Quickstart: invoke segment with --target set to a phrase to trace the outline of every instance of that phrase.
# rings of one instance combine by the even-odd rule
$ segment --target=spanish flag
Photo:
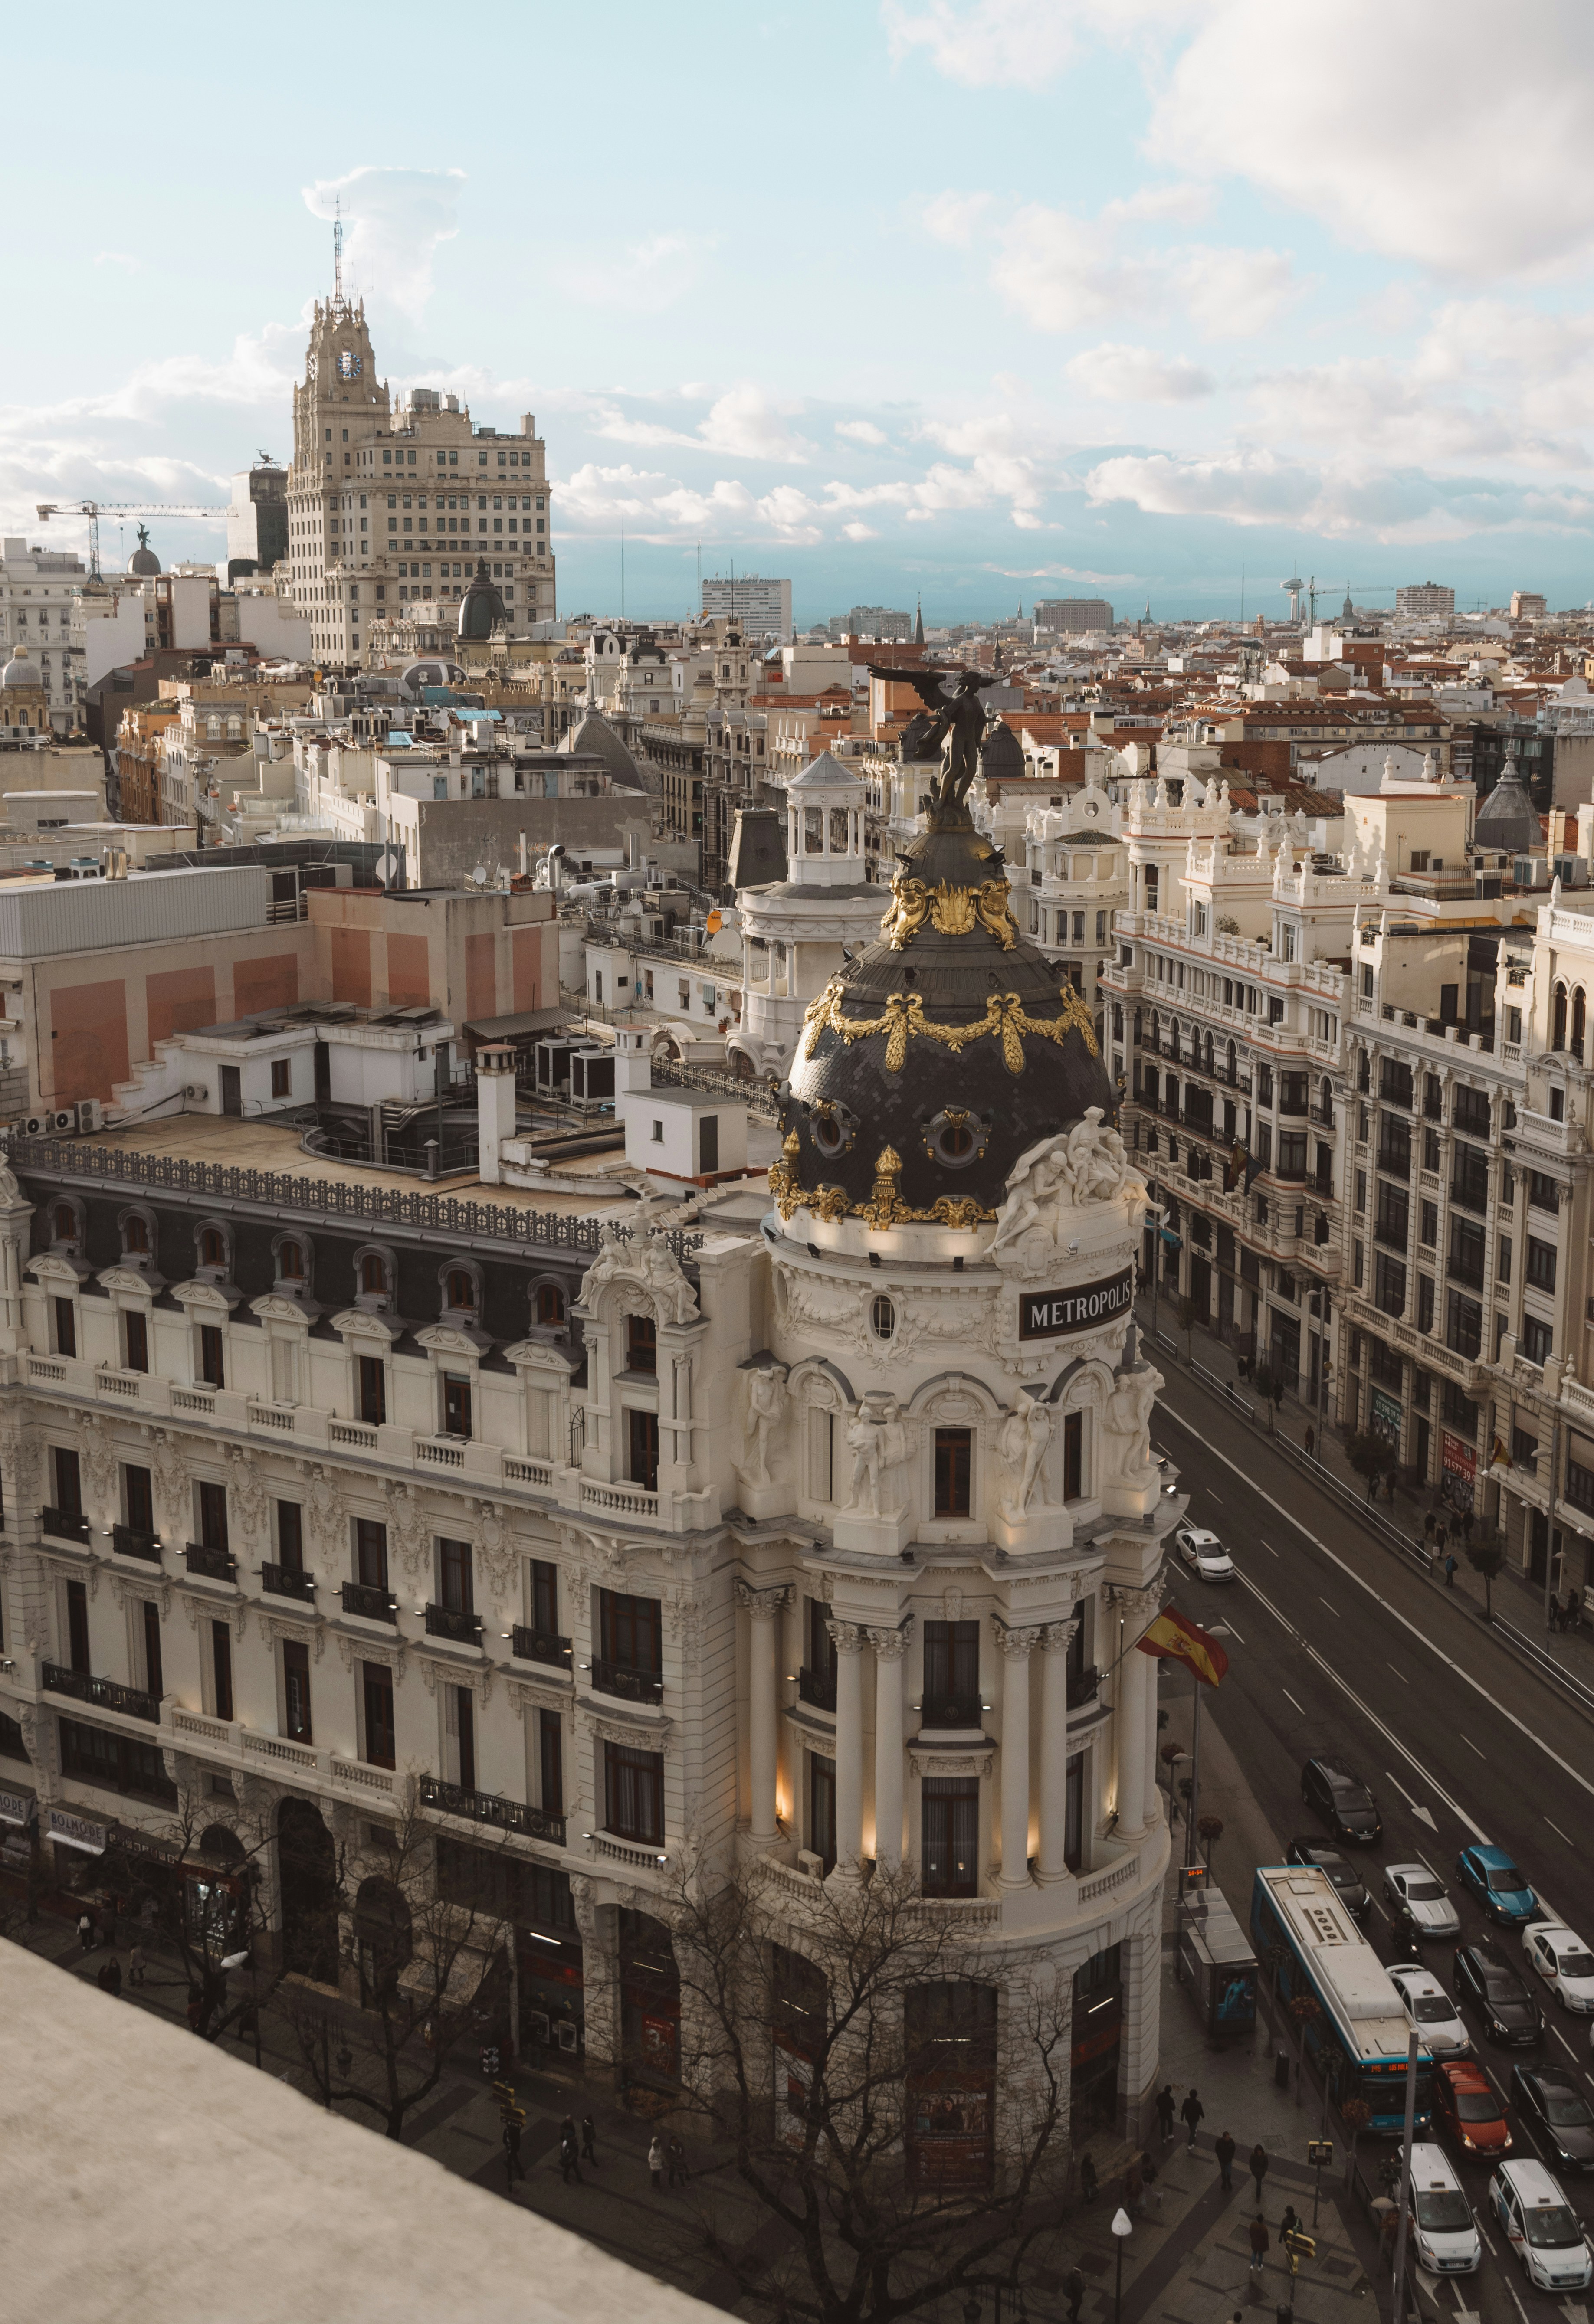
[[[1186,1664],[1200,1681],[1209,1685],[1219,1685],[1228,1669],[1226,1653],[1217,1640],[1172,1609],[1166,1609],[1154,1620],[1136,1643],[1140,1651],[1157,1658],[1176,1658]]]

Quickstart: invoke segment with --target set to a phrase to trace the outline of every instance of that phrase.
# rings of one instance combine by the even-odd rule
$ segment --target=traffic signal
[[[1282,2238],[1284,2247],[1299,2258],[1310,2259],[1315,2257],[1317,2247],[1315,2237],[1301,2228],[1292,2228],[1284,2231]]]

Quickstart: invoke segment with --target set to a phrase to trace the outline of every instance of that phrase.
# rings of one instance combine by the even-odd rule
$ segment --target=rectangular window
[[[150,1471],[142,1466],[126,1465],[123,1469],[125,1520],[130,1530],[146,1535],[154,1533],[152,1479]]]
[[[980,1725],[979,1656],[980,1628],[978,1621],[927,1620],[923,1627],[923,1693],[921,1712],[922,1725],[933,1728],[968,1728]]]
[[[1432,1202],[1425,1200],[1421,1203],[1419,1219],[1419,1240],[1424,1247],[1432,1248],[1437,1245],[1438,1219],[1438,1205]]]
[[[393,1673],[385,1665],[365,1663],[361,1665],[365,1733],[365,1759],[370,1764],[389,1768],[395,1766],[395,1731]]]
[[[1487,1210],[1488,1195],[1488,1164],[1487,1153],[1482,1149],[1458,1143],[1453,1150],[1450,1191],[1451,1202],[1481,1213]]]
[[[1528,1176],[1528,1202],[1530,1207],[1555,1213],[1558,1207],[1557,1181],[1548,1174],[1530,1170]]]
[[[1480,1289],[1484,1286],[1486,1257],[1484,1228],[1477,1220],[1460,1216],[1451,1216],[1447,1272],[1450,1279],[1474,1289]]]
[[[77,1353],[74,1302],[69,1297],[56,1297],[52,1302],[55,1323],[55,1352],[62,1357],[75,1358]]]
[[[1083,1414],[1076,1412],[1065,1416],[1063,1430],[1063,1495],[1065,1501],[1082,1497],[1082,1475]]]
[[[836,1862],[836,1839],[835,1762],[816,1753],[809,1753],[809,1791],[808,1848],[820,1858],[827,1874]]]
[[[443,1377],[443,1434],[452,1437],[468,1439],[472,1436],[472,1384],[468,1376],[445,1373]]]
[[[124,1353],[125,1369],[147,1374],[149,1370],[148,1336],[147,1317],[142,1310],[124,1310]]]
[[[476,1763],[474,1696],[469,1689],[458,1686],[445,1687],[445,1711],[452,1779],[463,1792],[476,1791]]]
[[[1489,1138],[1491,1124],[1491,1103],[1487,1093],[1471,1086],[1457,1085],[1454,1093],[1452,1119],[1454,1129],[1486,1139]]]
[[[473,1613],[472,1556],[470,1544],[457,1540],[444,1539],[439,1541],[440,1602],[447,1611],[467,1615]]]
[[[626,1365],[629,1371],[655,1375],[657,1370],[656,1326],[653,1318],[632,1314],[626,1317]]]
[[[1413,1093],[1412,1066],[1384,1056],[1380,1061],[1379,1096],[1383,1102],[1408,1111],[1412,1111]]]
[[[89,1648],[87,1589],[83,1582],[70,1580],[65,1583],[68,1638],[68,1659],[70,1669],[76,1674],[88,1674],[91,1668]]]
[[[1404,1253],[1408,1240],[1410,1207],[1409,1194],[1405,1189],[1380,1180],[1378,1187],[1377,1206],[1375,1226],[1375,1240]]]
[[[1482,1332],[1482,1310],[1479,1303],[1452,1287],[1446,1292],[1446,1344],[1453,1351],[1469,1358],[1477,1358],[1480,1350]]]
[[[1380,1251],[1376,1255],[1375,1279],[1375,1302],[1383,1313],[1396,1316],[1404,1314],[1406,1299],[1406,1269],[1404,1262],[1385,1252]]]
[[[224,1346],[222,1331],[219,1326],[201,1325],[199,1329],[199,1378],[202,1382],[218,1388],[225,1388]]]
[[[1526,1242],[1526,1259],[1524,1280],[1530,1286],[1552,1294],[1556,1285],[1557,1253],[1554,1246],[1530,1236]]]
[[[156,1600],[146,1599],[141,1601],[144,1690],[158,1702],[163,1693],[163,1680],[160,1611]]]
[[[661,1600],[602,1590],[599,1594],[599,1628],[602,1659],[620,1669],[656,1676],[662,1673],[662,1628]]]
[[[562,1745],[562,1725],[558,1711],[541,1709],[538,1713],[538,1730],[541,1799],[542,1810],[552,1816],[563,1814]]]
[[[355,1522],[356,1578],[363,1587],[384,1590],[388,1588],[388,1571],[386,1526],[380,1521],[358,1518]]]
[[[292,1064],[289,1058],[272,1060],[271,1072],[271,1087],[273,1098],[286,1098],[292,1095]]]
[[[385,1391],[385,1364],[382,1358],[361,1355],[358,1359],[359,1418],[367,1425],[381,1425],[386,1421]]]
[[[531,1563],[531,1585],[533,1624],[533,1629],[545,1636],[559,1636],[558,1600],[558,1566],[551,1562],[533,1559]]]
[[[658,1489],[659,1433],[657,1413],[631,1406],[627,1411],[628,1434],[629,1480],[651,1493]]]
[[[234,1701],[232,1659],[232,1637],[229,1623],[220,1620],[214,1620],[210,1623],[214,1714],[217,1719],[230,1721],[234,1716]]]
[[[1521,1341],[1522,1351],[1531,1363],[1541,1366],[1547,1362],[1552,1351],[1552,1326],[1538,1317],[1524,1316]]]
[[[978,1889],[979,1800],[979,1781],[977,1777],[925,1777],[922,1782],[921,1874],[922,1892],[927,1895],[974,1895]]]
[[[934,1438],[934,1515],[938,1517],[963,1517],[970,1514],[972,1438],[970,1428],[936,1428]]]
[[[202,1480],[198,1486],[198,1509],[200,1545],[225,1552],[228,1549],[227,1501],[226,1486]]]
[[[1418,1287],[1417,1322],[1419,1330],[1425,1333],[1431,1333],[1433,1327],[1435,1310],[1435,1284],[1432,1277],[1420,1274],[1417,1278]]]
[[[1409,1120],[1389,1112],[1380,1112],[1378,1119],[1378,1145],[1377,1162],[1379,1170],[1401,1180],[1409,1180],[1411,1163],[1411,1125]]]
[[[303,1571],[301,1508],[300,1505],[278,1499],[276,1506],[277,1563],[286,1571],[299,1573]]]
[[[304,1642],[284,1638],[282,1646],[284,1717],[286,1732],[289,1738],[309,1743],[312,1738],[310,1676],[310,1648]]]
[[[663,1757],[613,1743],[604,1744],[605,1766],[606,1828],[616,1837],[655,1847],[663,1840]]]

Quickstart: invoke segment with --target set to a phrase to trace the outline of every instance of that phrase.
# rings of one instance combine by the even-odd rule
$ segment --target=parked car
[[[1529,1965],[1552,1989],[1562,2006],[1571,2014],[1594,2015],[1594,1955],[1571,1930],[1558,1922],[1532,1923],[1524,1932],[1523,1948]]]
[[[1302,1770],[1302,1794],[1304,1803],[1325,1821],[1335,1833],[1348,1841],[1371,1843],[1382,1835],[1381,1817],[1369,1788],[1360,1777],[1319,1755],[1306,1760]]]
[[[1534,2287],[1549,2292],[1586,2288],[1594,2277],[1594,2265],[1583,2231],[1558,2182],[1540,2163],[1524,2160],[1502,2162],[1491,2178],[1487,2195],[1501,2227]]]
[[[1237,1573],[1232,1559],[1217,1535],[1206,1529],[1185,1524],[1175,1528],[1175,1543],[1178,1554],[1186,1567],[1200,1580],[1210,1582],[1234,1582]]]
[[[1435,2060],[1469,2055],[1473,2043],[1458,2006],[1428,1968],[1399,1965],[1389,1967],[1388,1976],[1400,1996],[1407,2015]]]
[[[1298,1836],[1290,1840],[1285,1849],[1286,1863],[1319,1868],[1326,1874],[1341,1901],[1358,1921],[1366,1914],[1369,1901],[1368,1893],[1358,1871],[1340,1851],[1329,1843],[1311,1836]]]
[[[1485,2070],[1473,2061],[1436,2061],[1432,2081],[1432,2103],[1435,2118],[1456,2144],[1466,2151],[1493,2157],[1510,2152],[1513,2141],[1502,2099]]]
[[[1490,1918],[1504,1925],[1520,1925],[1542,1915],[1542,1907],[1522,1872],[1505,1850],[1494,1846],[1476,1844],[1463,1849],[1457,1862],[1457,1873],[1464,1886],[1469,1889]]]
[[[1413,2145],[1409,2181],[1410,2209],[1418,2264],[1432,2274],[1458,2274],[1476,2272],[1481,2262],[1481,2240],[1469,2204],[1452,2164],[1441,2148],[1427,2141]]]
[[[1492,1941],[1485,1940],[1459,1949],[1455,1956],[1455,1984],[1459,1999],[1479,2013],[1487,2034],[1497,2043],[1512,2046],[1536,2047],[1542,2038],[1542,2018],[1535,2000],[1521,1974]]]
[[[1581,2171],[1594,2169],[1594,2112],[1571,2070],[1552,2064],[1537,2065],[1517,2064],[1513,2072],[1513,2092],[1534,2143],[1562,2168]]]
[[[1419,1937],[1454,1938],[1460,1934],[1460,1914],[1444,1888],[1426,1865],[1419,1862],[1391,1866],[1385,1868],[1383,1880],[1384,1896],[1395,1910],[1407,1912]]]

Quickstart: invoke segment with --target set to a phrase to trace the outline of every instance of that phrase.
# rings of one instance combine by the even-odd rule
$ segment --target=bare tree
[[[176,1814],[161,1835],[161,1854],[110,1858],[118,1889],[130,1898],[139,1941],[153,1936],[175,1951],[189,1990],[190,2027],[207,2040],[253,2031],[259,2062],[258,2010],[280,1986],[283,1969],[274,1961],[273,1924],[264,1903],[261,1862],[270,1840],[269,1820],[241,1815],[224,1824],[190,1792],[182,1792]],[[235,1973],[248,1969],[248,1989],[233,1985]]]
[[[1036,2236],[1051,2231],[1070,2176],[1066,2119],[1070,2062],[1068,1997],[1048,1970],[1027,1988],[1009,1978],[997,2106],[997,1995],[981,1969],[977,1930],[951,1906],[926,1905],[910,1875],[878,1870],[866,1882],[828,1881],[799,1902],[756,1864],[711,1884],[684,1868],[669,1912],[681,1987],[681,2073],[687,2100],[730,2146],[738,2190],[787,2232],[778,2257],[709,2195],[694,2202],[692,2235],[733,2276],[740,2292],[783,2323],[886,2324],[953,2298],[1016,2284]]]
[[[453,2047],[492,2030],[500,1990],[507,1987],[504,1950],[510,1933],[493,1883],[440,1893],[435,1829],[418,1814],[412,1784],[406,1784],[398,1820],[380,1853],[354,1859],[343,1849],[337,1858],[336,1904],[340,1928],[352,1933],[343,1959],[359,1987],[359,2007],[293,1987],[284,2011],[315,2093],[326,2106],[348,2104],[377,2116],[388,2138],[401,2139],[407,2115],[437,2088]]]

